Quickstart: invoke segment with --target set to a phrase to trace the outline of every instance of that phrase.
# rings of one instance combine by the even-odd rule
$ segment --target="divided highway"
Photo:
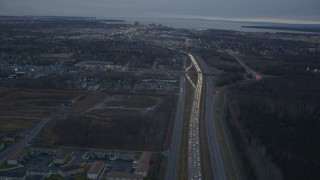
[[[202,180],[201,167],[200,144],[199,129],[199,118],[200,104],[202,89],[203,76],[202,75],[201,70],[193,56],[190,54],[188,54],[195,68],[198,73],[198,77],[196,86],[194,94],[194,96],[191,113],[189,129],[189,134],[188,155],[188,179],[191,180]]]
[[[168,159],[168,161],[166,169],[165,180],[176,180],[178,176],[177,175],[179,163],[181,140],[183,121],[184,114],[185,100],[185,95],[186,83],[185,85],[186,80],[184,76],[180,76],[180,89],[181,89],[178,101],[178,105],[176,113],[174,128],[172,133],[172,137],[170,147],[170,151],[166,152]],[[185,61],[184,63],[184,68],[185,66]]]
[[[223,159],[223,155],[222,150],[220,144],[220,140],[218,136],[217,129],[214,117],[214,102],[215,100],[213,86],[213,77],[211,76],[206,76],[204,80],[205,80],[206,85],[205,94],[205,123],[207,139],[208,143],[209,151],[210,166],[213,177],[214,180],[226,180],[228,179],[225,164]],[[197,57],[197,60],[200,65],[202,69],[202,72],[206,73],[210,73],[210,71],[207,66],[205,62],[201,59]]]

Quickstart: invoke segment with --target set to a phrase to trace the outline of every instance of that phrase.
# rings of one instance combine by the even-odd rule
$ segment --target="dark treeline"
[[[320,175],[318,171],[320,167],[320,123],[319,119],[320,115],[320,76],[312,73],[302,76],[287,76],[265,79],[254,83],[242,84],[232,87],[229,93],[229,112],[231,112],[232,118],[228,117],[234,135],[242,138],[238,138],[237,146],[244,164],[247,164],[246,173],[249,179],[264,179],[261,177],[272,177],[275,179],[296,180],[304,179],[307,180],[320,179]]]

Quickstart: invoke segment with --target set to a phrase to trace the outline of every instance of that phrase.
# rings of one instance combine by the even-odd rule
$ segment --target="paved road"
[[[178,105],[175,120],[174,128],[173,130],[171,142],[170,149],[167,153],[168,161],[166,169],[165,180],[173,180],[177,179],[177,172],[179,164],[179,160],[180,154],[179,156],[180,150],[181,138],[183,122],[184,111],[185,103],[185,89],[186,85],[185,84],[185,80],[184,76],[180,76],[180,90],[181,88],[180,95],[178,101]]]
[[[46,118],[45,118],[41,121],[33,128],[29,134],[24,137],[24,139],[17,143],[9,147],[0,153],[0,164],[1,164],[13,153],[18,149],[29,146],[29,142],[38,135],[42,128],[51,120],[71,110],[73,107],[66,106],[68,107],[63,107],[58,111],[54,113],[53,113]],[[84,95],[81,95],[71,100],[76,102],[76,101]]]
[[[201,167],[200,145],[199,126],[199,118],[200,104],[202,89],[203,78],[200,67],[194,58],[191,54],[188,54],[195,68],[198,73],[198,77],[196,86],[194,94],[193,104],[192,105],[190,121],[189,130],[189,134],[188,155],[188,179],[191,180],[202,180]]]
[[[48,122],[56,117],[65,113],[71,109],[70,107],[67,107],[62,109],[57,112],[52,114],[48,117],[39,122],[23,140],[14,145],[9,147],[2,152],[0,154],[0,163],[2,163],[14,152],[18,149],[21,148],[29,146],[28,144],[31,140],[37,136],[40,131]]]
[[[214,118],[214,103],[215,99],[213,88],[213,77],[211,76],[206,76],[205,80],[206,86],[205,95],[206,99],[205,104],[205,115],[206,131],[209,149],[209,154],[211,171],[213,175],[213,179],[216,180],[228,180],[226,168],[224,163],[222,151],[220,144],[220,140],[217,133],[217,129],[216,124]],[[201,67],[203,72],[209,73],[210,71],[207,66],[205,62],[201,59],[197,57],[197,60]]]
[[[262,77],[262,76],[252,69],[245,64],[240,58],[236,56],[231,53],[228,53],[244,68],[245,68],[246,71],[250,74],[256,78],[256,80],[260,80]]]

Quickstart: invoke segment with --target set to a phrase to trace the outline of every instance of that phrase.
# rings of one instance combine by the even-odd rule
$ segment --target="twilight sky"
[[[320,0],[0,0],[0,15],[47,15],[70,16],[90,16],[108,18],[135,17],[139,18],[143,17],[176,18],[195,18],[212,19],[235,20],[263,21],[272,22],[305,23],[316,23],[320,24]]]

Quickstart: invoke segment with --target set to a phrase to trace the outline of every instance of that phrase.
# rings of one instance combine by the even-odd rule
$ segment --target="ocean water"
[[[292,31],[278,30],[262,29],[246,28],[242,28],[242,26],[291,26],[287,24],[274,23],[256,22],[244,22],[232,21],[216,20],[194,19],[188,19],[166,18],[121,18],[123,19],[130,23],[138,22],[145,25],[153,23],[156,24],[161,24],[170,27],[178,28],[195,29],[216,29],[231,30],[249,32],[283,32],[300,33],[304,33],[302,32]]]

